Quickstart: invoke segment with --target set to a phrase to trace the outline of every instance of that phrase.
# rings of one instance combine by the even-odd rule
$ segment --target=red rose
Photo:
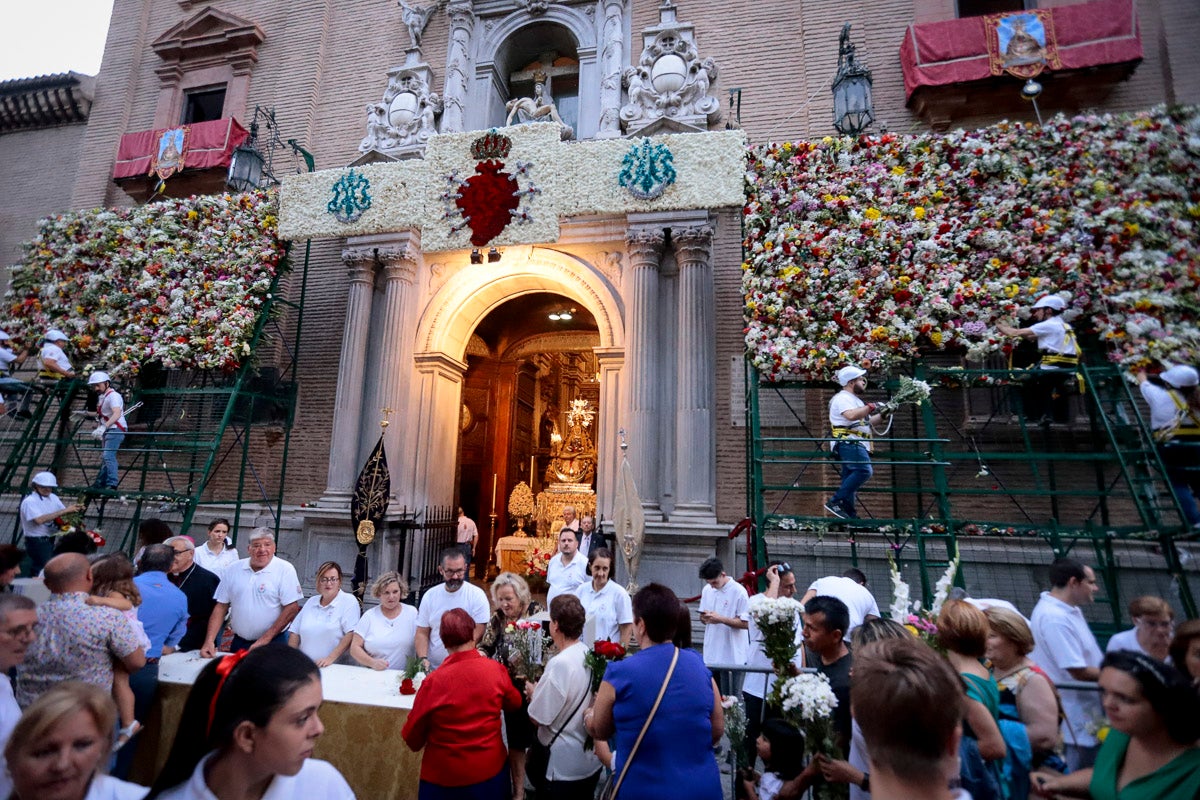
[[[404,678],[401,682],[399,692],[402,695],[415,695],[416,691],[412,678]]]

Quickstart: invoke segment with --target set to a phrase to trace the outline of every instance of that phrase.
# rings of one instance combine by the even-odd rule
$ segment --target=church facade
[[[834,136],[832,83],[839,65],[838,33],[849,22],[858,60],[872,70],[874,125],[898,132],[1034,118],[1019,67],[1037,62],[1040,113],[1137,110],[1161,103],[1200,102],[1199,20],[1187,0],[1062,0],[761,3],[682,0],[366,0],[293,3],[117,0],[100,75],[88,89],[91,110],[68,142],[79,167],[55,171],[46,127],[6,128],[0,136],[0,154],[34,153],[48,179],[26,190],[25,215],[7,198],[1,244],[11,261],[41,212],[145,200],[152,179],[121,172],[125,136],[234,119],[248,129],[259,111],[272,110],[271,126],[312,153],[319,171],[301,175],[275,161],[282,187],[281,234],[300,247],[311,241],[308,296],[283,548],[303,566],[354,557],[345,521],[355,476],[382,431],[392,469],[393,510],[461,504],[491,546],[511,530],[507,499],[521,481],[538,494],[560,483],[583,510],[611,520],[622,458],[632,469],[648,527],[643,577],[686,587],[697,564],[745,514],[745,467],[740,148],[749,143]],[[223,139],[212,162],[167,179],[170,194],[221,190],[232,147]],[[1041,38],[1033,41],[1023,27],[1002,49],[995,15],[1033,13]],[[374,563],[395,563],[397,556],[381,538]],[[572,455],[562,448],[573,425],[582,442]],[[591,414],[581,429],[571,407]]]

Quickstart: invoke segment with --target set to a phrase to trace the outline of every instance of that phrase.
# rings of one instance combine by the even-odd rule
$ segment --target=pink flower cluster
[[[70,337],[73,363],[120,374],[136,374],[143,363],[157,361],[169,368],[236,369],[250,353],[249,341],[284,254],[284,246],[276,237],[277,199],[273,193],[252,193],[165,200],[132,208],[88,210],[64,214],[43,220],[36,238],[25,246],[25,262],[14,268],[11,286],[5,296],[7,332],[34,346],[48,327],[58,327]]]
[[[1068,301],[1068,317],[1082,334],[1095,334],[1109,349],[1109,359],[1133,367],[1156,361],[1195,361],[1200,354],[1200,306],[1200,108],[1155,109],[1139,115],[1058,117],[1042,126],[1005,122],[981,130],[907,136],[889,134],[759,146],[749,153],[743,271],[747,349],[757,369],[769,380],[824,379],[848,361],[888,371],[926,351],[953,349],[977,361],[1008,346],[994,329],[997,321],[1023,318],[1035,297],[1055,292]]]

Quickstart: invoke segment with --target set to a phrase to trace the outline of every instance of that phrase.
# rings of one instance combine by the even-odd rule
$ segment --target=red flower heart
[[[520,190],[517,181],[506,172],[501,171],[504,166],[503,162],[492,160],[479,163],[473,176],[467,179],[456,202],[472,231],[471,243],[477,247],[485,245],[502,232],[511,220],[513,211],[520,205],[520,198],[515,194]]]

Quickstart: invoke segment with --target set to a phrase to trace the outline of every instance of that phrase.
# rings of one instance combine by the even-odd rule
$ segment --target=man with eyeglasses
[[[35,603],[27,597],[4,592],[0,597],[0,797],[8,798],[13,790],[2,752],[21,714],[8,673],[23,661],[28,647],[36,637],[37,614]]]
[[[286,629],[298,612],[303,593],[294,566],[285,560],[275,557],[274,535],[270,529],[259,527],[250,532],[248,548],[249,557],[229,566],[222,577],[214,596],[216,602],[210,616],[205,642],[200,652],[202,657],[213,658],[217,650],[217,638],[223,628],[227,611],[234,634],[230,649],[233,653],[259,647],[275,641],[287,644]]]
[[[419,606],[414,646],[417,655],[421,660],[422,668],[426,670],[439,666],[446,657],[447,653],[440,636],[440,625],[442,617],[447,611],[458,608],[465,610],[475,623],[474,638],[477,643],[483,634],[490,615],[490,606],[487,596],[482,589],[466,581],[467,563],[459,547],[451,547],[442,551],[440,571],[445,583],[433,587],[422,595]]]
[[[186,632],[177,647],[181,651],[199,650],[205,643],[208,625],[215,602],[214,595],[221,579],[214,573],[195,562],[195,545],[187,536],[174,536],[165,540],[164,544],[172,548],[173,560],[169,575],[171,582],[182,591],[187,599],[188,619]]]

